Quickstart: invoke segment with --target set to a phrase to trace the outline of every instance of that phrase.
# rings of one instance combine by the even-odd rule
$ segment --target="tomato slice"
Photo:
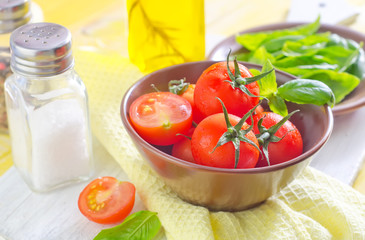
[[[89,183],[80,194],[78,201],[78,206],[81,213],[90,220],[102,224],[109,224],[118,223],[128,216],[133,208],[135,200],[135,186],[129,182],[122,182],[113,177],[100,177]]]
[[[130,120],[134,128],[143,139],[152,144],[164,146],[173,144],[184,138],[178,134],[186,134],[192,125],[192,109],[191,105],[187,100],[180,96],[169,92],[153,92],[142,95],[131,104],[129,111]]]

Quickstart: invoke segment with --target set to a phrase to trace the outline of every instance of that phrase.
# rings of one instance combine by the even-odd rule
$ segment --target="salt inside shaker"
[[[22,26],[13,32],[10,39],[11,55],[11,67],[14,74],[7,78],[5,84],[6,103],[14,164],[20,172],[22,176],[32,190],[40,192],[46,191],[78,181],[89,179],[93,172],[92,137],[90,129],[87,93],[84,84],[73,68],[74,64],[71,47],[71,34],[69,30],[57,24],[49,23],[34,23]]]

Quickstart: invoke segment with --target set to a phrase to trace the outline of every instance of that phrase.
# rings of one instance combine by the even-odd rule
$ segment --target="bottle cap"
[[[50,76],[62,73],[74,66],[74,59],[72,55],[71,44],[71,34],[68,29],[60,25],[52,23],[33,23],[21,26],[12,33],[10,38],[11,58],[11,67],[13,71],[24,75],[43,76]]]
[[[25,24],[29,22],[31,20],[32,14],[30,8],[30,4],[31,4],[29,0],[0,0],[0,34],[7,33],[12,31],[20,26]]]

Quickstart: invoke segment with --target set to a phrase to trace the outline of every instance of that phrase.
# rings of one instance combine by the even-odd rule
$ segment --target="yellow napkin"
[[[189,240],[220,239],[224,240],[237,239],[354,239],[365,239],[365,196],[350,187],[335,180],[318,171],[309,167],[294,181],[290,185],[258,207],[245,211],[233,213],[227,212],[210,212],[205,208],[192,205],[179,199],[163,182],[138,153],[125,130],[120,119],[120,104],[124,93],[132,83],[138,80],[142,75],[137,68],[126,59],[117,55],[104,55],[96,53],[76,51],[76,68],[83,79],[88,89],[91,113],[92,130],[95,135],[120,165],[135,185],[138,193],[146,207],[150,210],[157,212],[165,231],[166,237],[170,240]]]

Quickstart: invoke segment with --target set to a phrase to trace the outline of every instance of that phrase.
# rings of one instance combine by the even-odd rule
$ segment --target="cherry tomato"
[[[227,128],[223,113],[219,113],[207,117],[199,123],[194,132],[192,138],[192,153],[195,160],[198,164],[215,167],[224,168],[234,168],[235,164],[235,149],[233,143],[229,142],[213,150],[221,136],[227,131]],[[253,168],[257,163],[259,155],[259,150],[248,143],[240,142],[240,153],[237,168]],[[251,131],[244,135],[255,144],[258,146],[258,142],[253,132]],[[228,115],[230,123],[234,126],[240,121],[240,118],[236,116],[229,114]],[[248,125],[244,123],[241,129],[247,129]]]
[[[195,106],[194,99],[195,84],[189,84],[188,88],[179,96],[181,96],[187,100],[188,100],[192,107],[194,107]]]
[[[255,109],[255,115],[260,113],[264,112],[264,108],[260,105]]]
[[[273,165],[287,161],[296,157],[302,154],[303,150],[303,143],[301,135],[298,129],[289,120],[284,123],[274,135],[282,139],[278,142],[270,142],[268,146],[268,151],[269,155],[270,165]],[[268,129],[280,121],[283,117],[275,113],[271,112],[263,112],[258,114],[253,117],[254,123],[254,131],[257,135],[259,132],[257,124],[260,119],[263,118],[262,126]],[[260,157],[256,167],[269,166],[265,156]]]
[[[192,154],[191,145],[191,139],[190,139],[186,137],[190,137],[191,138],[195,128],[191,128],[186,136],[181,140],[173,145],[171,155],[178,158],[182,159],[186,161],[193,162],[195,163],[195,161]]]
[[[192,107],[193,116],[193,120],[197,125],[204,117],[200,110],[196,107],[196,105],[194,101],[194,94],[196,85],[194,84],[189,84],[188,88],[187,89],[181,96],[187,100],[188,100]]]
[[[260,105],[258,106],[257,106],[253,114],[253,116],[258,114],[264,112],[264,108]],[[246,120],[247,124],[252,125],[251,119],[250,117]]]
[[[129,111],[130,120],[135,129],[142,138],[151,144],[164,146],[173,144],[182,139],[183,137],[176,134],[186,134],[192,125],[192,109],[190,104],[187,100],[180,96],[169,92],[154,92],[145,94],[137,98],[131,105]]]
[[[90,220],[102,224],[111,224],[120,222],[127,217],[133,208],[135,199],[135,188],[133,184],[128,182],[121,182],[113,177],[101,177],[94,180],[87,185],[81,193],[78,200],[78,207],[82,214]]]
[[[233,88],[229,82],[232,82],[227,71],[227,62],[220,62],[214,64],[208,68],[202,73],[197,82],[196,85],[194,97],[194,101],[197,107],[203,115],[205,117],[213,114],[222,112],[222,107],[220,103],[216,98],[220,98],[224,103],[227,109],[228,113],[241,117],[258,104],[260,98],[249,96],[238,88]],[[245,86],[252,94],[258,96],[259,94],[259,86],[256,81]],[[241,75],[244,78],[253,76],[246,67],[241,64],[238,64]],[[234,66],[233,62],[229,62],[229,68],[234,75]]]

